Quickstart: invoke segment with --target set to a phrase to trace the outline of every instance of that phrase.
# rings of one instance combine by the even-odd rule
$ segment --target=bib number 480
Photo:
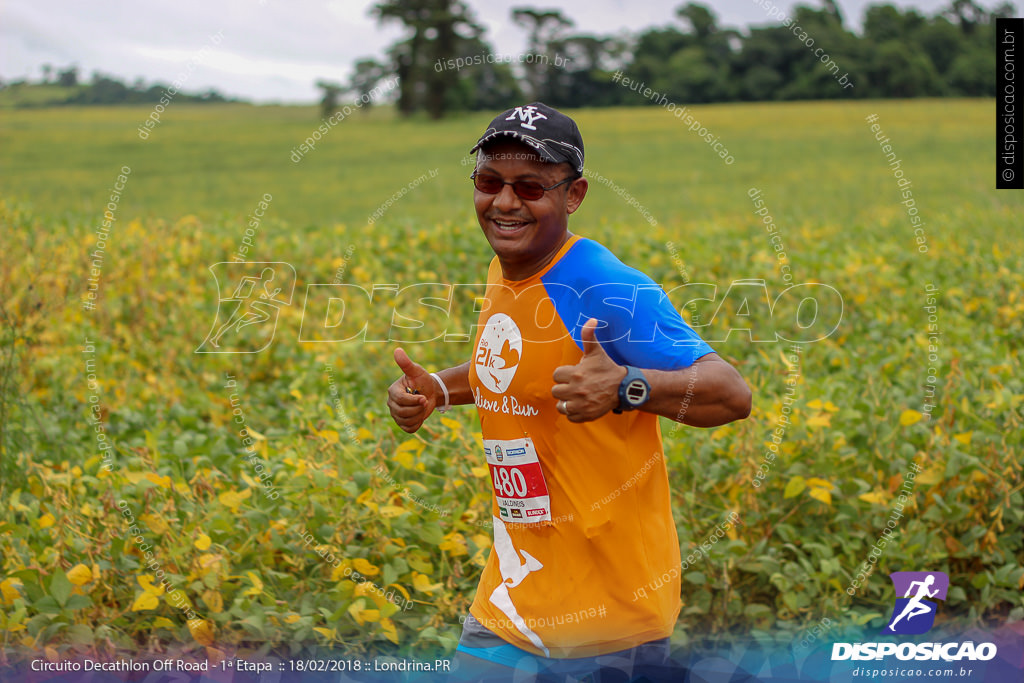
[[[499,495],[511,498],[522,498],[526,497],[527,491],[527,484],[525,476],[515,467],[493,466],[493,482],[495,490]]]

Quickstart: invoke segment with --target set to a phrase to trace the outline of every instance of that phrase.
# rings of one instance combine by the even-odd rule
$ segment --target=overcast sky
[[[202,61],[189,72],[182,89],[193,93],[212,87],[226,94],[257,101],[310,102],[319,99],[315,79],[346,81],[354,60],[364,56],[383,57],[385,48],[404,33],[399,26],[378,27],[368,12],[374,0],[183,0],[150,2],[131,0],[0,0],[0,76],[6,81],[22,78],[39,79],[43,63],[59,67],[76,64],[83,79],[98,70],[130,82],[136,78],[169,83],[185,71],[186,65],[204,46],[210,46]],[[688,0],[562,0],[558,3],[523,0],[467,0],[477,17],[488,29],[485,38],[499,55],[515,55],[525,50],[526,32],[510,21],[510,9],[519,6],[558,8],[575,21],[577,31],[605,34],[673,23],[674,9]],[[765,11],[752,0],[721,0],[704,3],[715,10],[720,26],[739,28],[769,22]],[[838,0],[847,25],[859,30],[864,8],[881,0]],[[892,0],[891,5],[917,8],[928,16],[949,5],[951,0]],[[796,4],[820,5],[816,0],[801,3],[775,0],[775,4],[789,12]],[[987,0],[980,4],[990,8],[1000,3]]]

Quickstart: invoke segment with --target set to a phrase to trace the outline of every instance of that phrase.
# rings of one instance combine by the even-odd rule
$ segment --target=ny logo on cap
[[[531,130],[536,130],[536,126],[532,125],[535,120],[542,119],[547,119],[547,116],[537,111],[535,106],[531,105],[524,107],[520,106],[515,108],[506,120],[513,120],[518,115],[521,127]]]

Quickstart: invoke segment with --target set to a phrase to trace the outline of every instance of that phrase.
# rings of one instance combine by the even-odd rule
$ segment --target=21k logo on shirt
[[[482,331],[474,359],[476,374],[482,385],[494,393],[504,393],[509,387],[519,365],[523,348],[523,339],[519,328],[511,317],[503,313],[496,313],[489,318]]]

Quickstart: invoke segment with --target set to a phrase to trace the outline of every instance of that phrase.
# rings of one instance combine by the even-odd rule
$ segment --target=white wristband
[[[445,384],[441,379],[437,373],[430,373],[430,376],[434,378],[440,386],[444,396],[444,406],[437,408],[438,412],[443,413],[448,412],[451,408],[449,394],[448,390]]]

